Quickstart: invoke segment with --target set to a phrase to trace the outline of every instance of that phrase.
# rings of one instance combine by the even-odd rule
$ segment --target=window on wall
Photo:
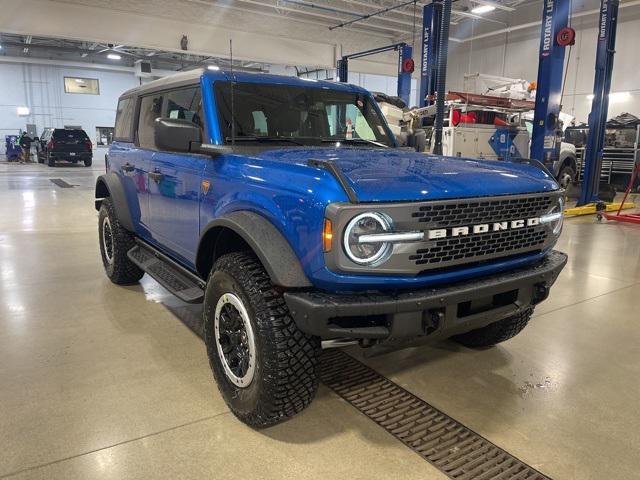
[[[64,87],[66,93],[77,94],[87,94],[98,95],[100,94],[99,87],[99,83],[98,79],[87,78],[73,77],[64,77]]]

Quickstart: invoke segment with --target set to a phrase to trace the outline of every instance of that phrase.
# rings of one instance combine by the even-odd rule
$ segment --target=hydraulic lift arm
[[[348,82],[348,64],[349,60],[377,54],[393,50],[399,51],[398,74],[397,94],[408,106],[410,103],[411,79],[414,68],[414,62],[412,58],[412,47],[403,42],[343,56],[337,63],[338,80],[341,82]]]

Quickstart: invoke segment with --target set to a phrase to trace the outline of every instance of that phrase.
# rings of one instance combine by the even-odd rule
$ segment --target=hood
[[[262,151],[257,157],[266,160],[303,165],[310,159],[334,162],[346,176],[360,201],[368,202],[385,201],[415,201],[541,192],[559,189],[554,179],[539,168],[529,165],[499,161],[479,160],[429,155],[398,149],[341,148],[292,148]]]

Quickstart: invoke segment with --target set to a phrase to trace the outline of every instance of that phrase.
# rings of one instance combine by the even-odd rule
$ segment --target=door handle
[[[121,169],[124,172],[130,172],[134,170],[135,169],[135,165],[132,165],[128,162],[122,166]]]
[[[159,183],[163,180],[164,176],[162,173],[158,172],[151,172],[147,175],[157,183]]]

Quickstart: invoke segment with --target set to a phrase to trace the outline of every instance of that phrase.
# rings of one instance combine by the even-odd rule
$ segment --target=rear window
[[[68,139],[79,140],[83,140],[88,138],[87,134],[82,130],[58,129],[56,129],[53,134],[53,138],[60,140]]]
[[[133,140],[132,127],[132,122],[134,115],[135,97],[120,99],[117,110],[114,137],[115,141],[122,141],[129,142]]]

